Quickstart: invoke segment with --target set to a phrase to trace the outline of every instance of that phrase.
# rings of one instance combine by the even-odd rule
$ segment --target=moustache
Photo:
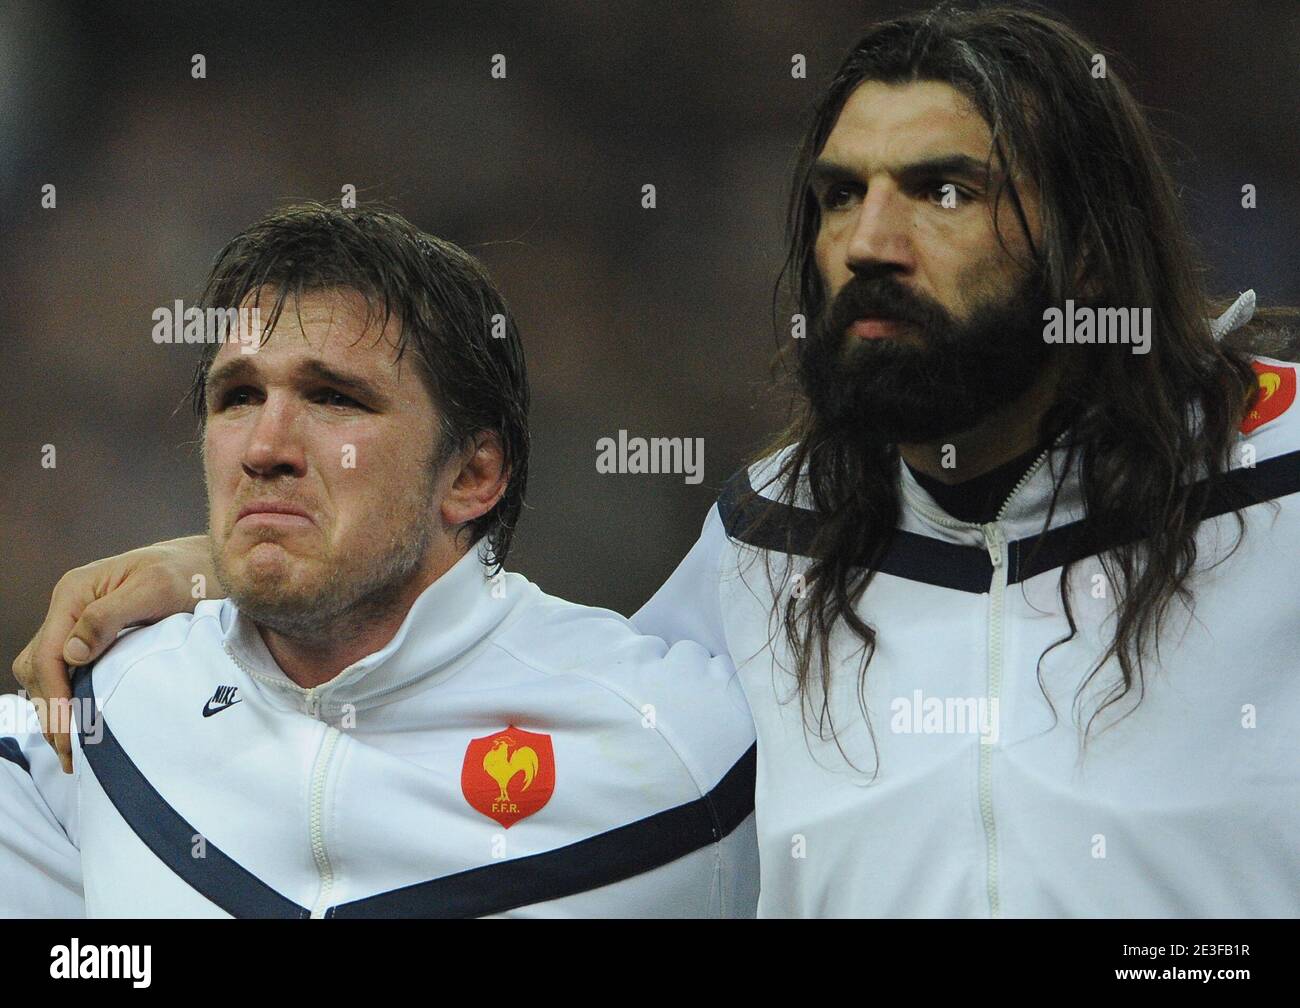
[[[940,307],[926,303],[903,289],[900,285],[881,275],[873,278],[856,276],[846,283],[833,300],[827,313],[825,329],[833,338],[841,338],[854,322],[863,318],[877,318],[916,326],[923,332],[945,331],[945,325],[949,320],[946,313]]]

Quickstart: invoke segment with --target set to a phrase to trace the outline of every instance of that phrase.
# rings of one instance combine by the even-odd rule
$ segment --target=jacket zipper
[[[309,916],[314,919],[323,918],[330,904],[334,877],[333,870],[325,844],[324,831],[324,798],[329,766],[334,751],[341,735],[340,731],[325,723],[324,728],[325,734],[313,768],[310,797],[309,832],[312,852],[319,876],[318,896]]]
[[[1003,656],[1002,652],[1004,598],[1007,576],[1005,557],[1005,541],[1001,528],[995,522],[981,526],[994,570],[990,588],[989,619],[987,641],[987,702],[992,710],[1000,701]],[[992,797],[992,745],[981,738],[979,747],[978,788],[981,816],[985,838],[986,868],[986,888],[990,918],[1000,917],[1000,902],[995,818]]]
[[[951,528],[980,529],[994,569],[990,588],[989,619],[987,637],[987,700],[992,710],[995,702],[999,707],[1002,681],[1004,622],[1004,603],[1008,574],[1005,536],[1000,525],[1012,501],[1044,464],[1052,450],[1050,446],[1042,452],[1009,493],[991,522],[979,525],[956,520],[915,497],[911,501],[914,508],[935,523]],[[997,831],[992,792],[992,745],[980,740],[978,765],[978,795],[985,840],[986,874],[986,893],[990,918],[1000,917],[1000,899],[997,848]]]
[[[324,796],[331,758],[341,736],[339,730],[321,721],[325,733],[313,765],[309,801],[309,835],[311,848],[319,879],[318,895],[310,914],[310,918],[323,918],[330,904],[334,875],[324,838]],[[320,705],[318,687],[307,689],[291,684],[302,697],[305,713],[314,719],[319,719]],[[224,643],[223,650],[240,669],[255,680],[272,681],[246,666],[228,645]],[[276,680],[275,685],[284,686]]]

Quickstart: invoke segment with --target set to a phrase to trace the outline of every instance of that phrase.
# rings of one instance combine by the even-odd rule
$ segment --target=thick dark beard
[[[1041,376],[1051,358],[1051,347],[1043,341],[1043,311],[1047,306],[1040,271],[1033,271],[1009,298],[979,306],[968,321],[959,323],[939,304],[906,291],[884,271],[856,275],[841,290],[812,329],[800,358],[799,379],[819,426],[832,438],[873,445],[934,442],[971,430],[994,411],[1025,394]],[[847,343],[844,331],[856,318],[875,315],[912,323],[921,336],[922,346],[885,339]]]

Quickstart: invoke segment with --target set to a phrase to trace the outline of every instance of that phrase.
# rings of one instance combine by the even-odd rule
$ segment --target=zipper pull
[[[982,527],[986,541],[986,547],[990,555],[992,564],[995,569],[1002,567],[1004,558],[1003,541],[1001,531],[998,525],[991,523]]]
[[[306,705],[306,713],[313,718],[318,716],[319,712],[319,701],[314,687],[307,692],[305,699]]]

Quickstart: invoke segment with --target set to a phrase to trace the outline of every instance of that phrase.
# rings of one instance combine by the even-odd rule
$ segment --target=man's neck
[[[449,562],[430,569],[423,568],[380,613],[372,611],[344,617],[337,621],[338,632],[303,637],[289,636],[259,624],[259,632],[275,662],[291,681],[301,687],[309,689],[325,684],[359,660],[382,649],[393,639],[417,598],[453,565]]]
[[[980,423],[966,431],[934,442],[899,444],[900,455],[911,468],[945,484],[956,484],[978,477],[1027,452],[1040,441],[1040,420],[1055,399],[1058,376],[1057,368],[1048,367],[1031,388],[1021,396],[996,410]]]

